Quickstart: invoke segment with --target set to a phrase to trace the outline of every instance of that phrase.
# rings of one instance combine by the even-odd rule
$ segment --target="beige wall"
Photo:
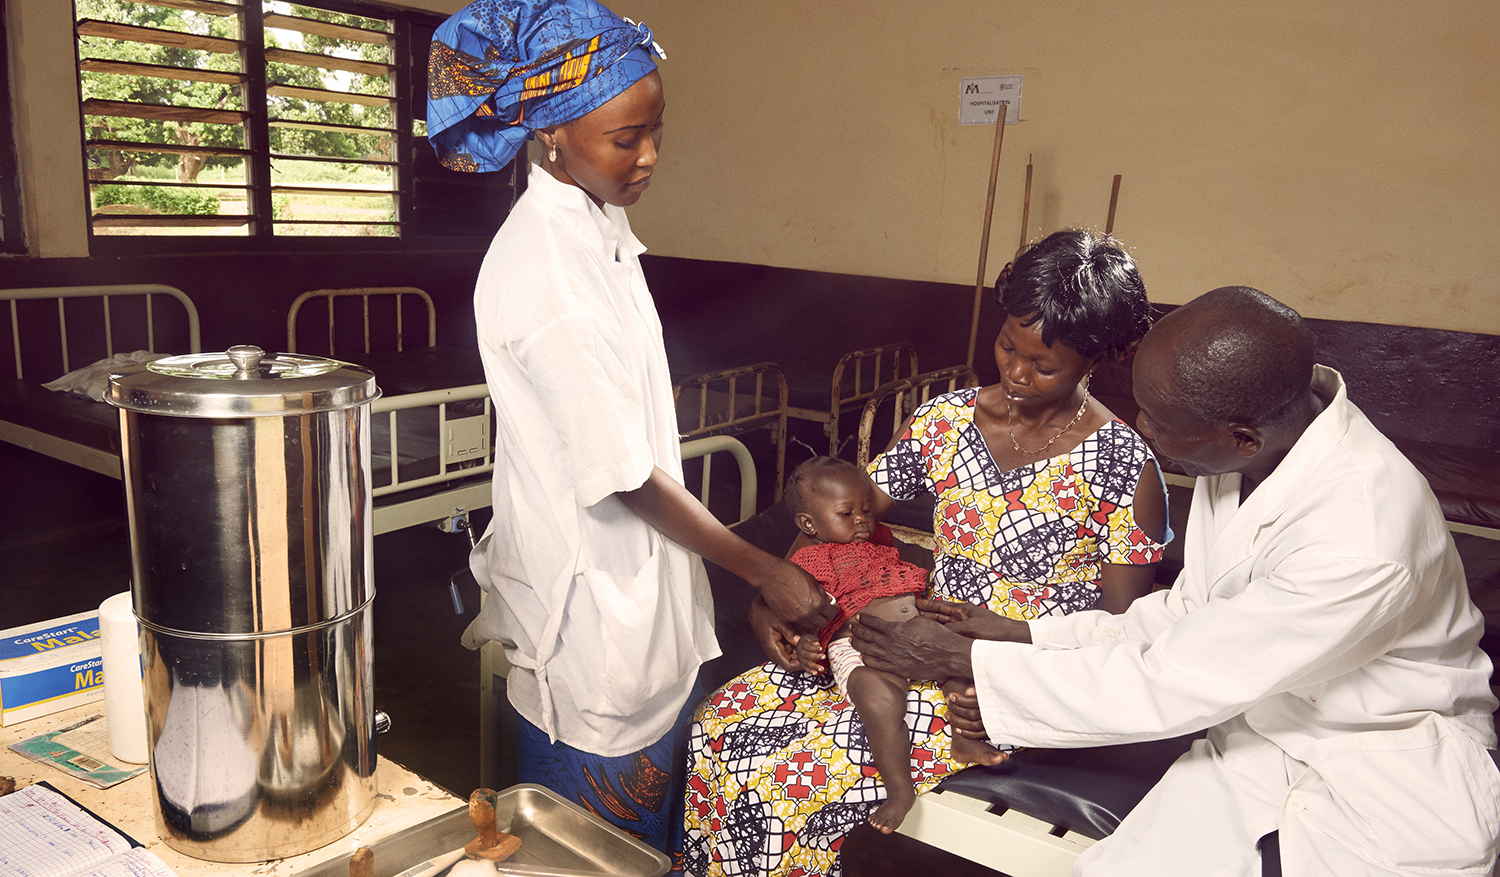
[[[1115,232],[1135,251],[1154,299],[1178,303],[1220,284],[1256,285],[1314,316],[1500,333],[1500,274],[1490,269],[1500,225],[1500,5],[1491,0],[1441,0],[1418,7],[1389,0],[1260,0],[1256,3],[1124,2],[852,2],[612,0],[613,9],[650,24],[667,50],[668,125],[659,178],[632,214],[636,229],[656,254],[966,284],[974,280],[993,128],[956,125],[960,77],[1023,72],[1022,123],[1007,127],[994,222],[991,275],[1018,243],[1026,156],[1035,161],[1030,236],[1073,224],[1103,228],[1113,174],[1124,176]],[[8,4],[28,226],[35,255],[85,254],[77,117],[57,110],[75,104],[67,2],[14,0]],[[407,0],[401,5],[448,13],[462,0]]]
[[[1220,284],[1254,284],[1313,316],[1500,333],[1500,272],[1493,271],[1500,226],[1500,5],[1490,0],[1413,5],[1382,0],[1259,0],[1253,3],[1129,2],[862,2],[613,0],[618,11],[651,24],[670,57],[662,66],[669,103],[659,179],[631,215],[637,231],[655,253],[892,277],[973,284],[993,137],[989,126],[957,126],[959,77],[1025,73],[1021,124],[1007,126],[994,223],[990,275],[1018,244],[1027,155],[1035,164],[1029,235],[1075,225],[1103,228],[1113,174],[1124,175],[1115,231],[1137,254],[1153,298],[1177,304]]]

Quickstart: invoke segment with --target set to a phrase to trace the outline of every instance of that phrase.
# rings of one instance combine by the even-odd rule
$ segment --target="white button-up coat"
[[[480,351],[495,409],[497,458],[492,489],[494,519],[470,566],[487,595],[481,614],[465,634],[466,645],[500,641],[512,666],[507,685],[509,699],[523,717],[570,746],[609,757],[644,749],[669,730],[690,692],[700,663],[719,654],[713,631],[712,601],[702,561],[637,517],[615,494],[642,486],[655,465],[681,482],[680,446],[661,326],[637,256],[645,249],[632,234],[622,208],[595,206],[583,191],[533,167],[527,190],[495,237],[480,272],[474,299]]]
[[[1484,749],[1496,747],[1489,659],[1477,646],[1483,626],[1437,503],[1424,479],[1348,400],[1338,373],[1319,367],[1316,384],[1331,401],[1272,474],[1241,504],[1239,475],[1199,478],[1186,531],[1184,571],[1171,589],[1147,595],[1119,617],[1095,611],[1029,622],[1034,645],[976,642],[972,652],[983,718],[995,741],[1032,746],[1073,747],[1161,738],[1209,729],[1115,832],[1080,858],[1076,873],[1116,875],[1259,875],[1257,839],[1278,828],[1286,875],[1490,874],[1500,830],[1500,774]]]

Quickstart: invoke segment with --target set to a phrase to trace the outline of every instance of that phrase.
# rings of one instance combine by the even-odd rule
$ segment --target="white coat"
[[[681,482],[680,446],[661,326],[638,259],[644,248],[631,232],[623,210],[607,204],[601,211],[582,190],[533,167],[528,188],[492,242],[476,285],[475,308],[481,357],[495,408],[497,457],[492,486],[494,518],[469,564],[488,598],[463,640],[471,648],[488,641],[501,641],[512,668],[506,685],[510,701],[524,718],[569,746],[609,757],[629,754],[655,742],[671,728],[696,679],[699,664],[719,654],[713,630],[712,600],[701,558],[661,534],[628,509],[616,494],[642,486],[655,465]]]
[[[1271,475],[1241,504],[1238,474],[1198,478],[1186,531],[1184,570],[1172,588],[1143,597],[1120,617],[1097,611],[1030,621],[1033,644],[975,642],[972,652],[982,716],[994,740],[1030,746],[1075,747],[1169,737],[1208,728],[1208,736],[1181,758],[1113,834],[1080,857],[1074,873],[1109,875],[1259,875],[1255,842],[1277,829],[1287,877],[1375,874],[1489,875],[1500,834],[1500,774],[1484,749],[1496,747],[1489,659],[1476,645],[1484,627],[1434,496],[1423,478],[1350,402],[1338,373],[1320,366],[1314,382],[1329,403]]]

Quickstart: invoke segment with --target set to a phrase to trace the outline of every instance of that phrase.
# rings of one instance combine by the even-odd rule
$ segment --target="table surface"
[[[12,744],[103,713],[102,700],[0,729],[0,776],[12,777],[19,789],[43,780],[149,848],[180,877],[207,875],[255,875],[259,877],[284,877],[328,860],[345,856],[384,837],[462,807],[467,803],[409,770],[382,757],[378,759],[376,774],[377,799],[370,817],[352,833],[325,847],[300,855],[265,863],[227,864],[191,858],[167,846],[158,835],[149,771],[107,789],[99,789],[53,767],[35,762],[8,748]]]

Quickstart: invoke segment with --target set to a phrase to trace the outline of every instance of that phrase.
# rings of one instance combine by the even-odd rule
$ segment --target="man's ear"
[[[794,522],[800,531],[811,537],[816,537],[817,534],[814,522],[810,514],[804,512],[797,514],[794,518]]]
[[[1257,455],[1265,446],[1264,436],[1258,428],[1241,424],[1230,424],[1227,429],[1239,455],[1246,458],[1251,458]]]

